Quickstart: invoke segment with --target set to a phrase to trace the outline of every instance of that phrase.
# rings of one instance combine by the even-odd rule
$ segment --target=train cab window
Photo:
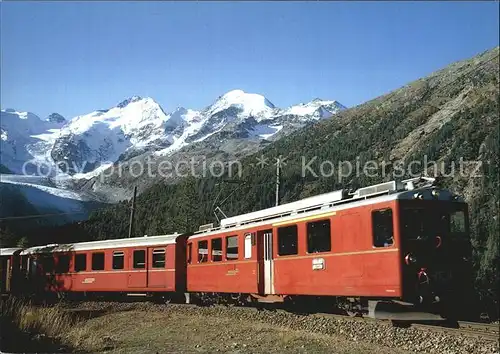
[[[103,252],[99,252],[97,253],[92,253],[92,270],[104,270],[105,258],[105,256]]]
[[[211,239],[211,246],[212,260],[213,262],[217,262],[222,261],[222,240],[221,238]]]
[[[465,233],[466,229],[465,224],[465,215],[463,211],[459,210],[451,213],[450,218],[450,231],[452,234],[457,233]]]
[[[394,242],[393,225],[393,220],[392,209],[386,209],[382,210],[377,210],[372,212],[373,238],[373,245],[376,247],[387,247],[392,246]]]
[[[285,255],[293,255],[298,253],[298,244],[297,227],[298,226],[294,225],[278,228],[278,255],[284,256]]]
[[[244,250],[244,255],[245,259],[250,259],[252,256],[252,235],[251,233],[247,233],[246,235],[245,233],[244,245],[245,249]]]
[[[232,236],[226,237],[226,260],[236,260],[239,258],[238,247],[238,236],[236,235]]]
[[[146,266],[146,251],[144,250],[134,250],[133,255],[133,268],[138,269],[144,269]]]
[[[67,273],[69,272],[70,264],[70,255],[65,254],[63,255],[59,255],[57,261],[56,269],[56,273],[60,274]]]
[[[75,264],[74,269],[75,267],[75,272],[79,272],[87,270],[86,269],[86,254],[76,254],[75,257]]]
[[[161,248],[163,249],[154,249],[152,255],[152,267],[155,268],[165,268],[165,264],[166,256],[165,258],[166,253],[165,249]]]
[[[122,251],[115,251],[114,253],[113,251],[112,268],[115,270],[124,269],[124,252]]]
[[[207,262],[208,258],[208,241],[206,240],[202,241],[198,241],[198,263],[202,263]]]
[[[326,219],[328,220],[324,220],[313,222],[307,223],[307,252],[309,253],[326,252],[331,251],[331,241],[330,224],[330,220]]]

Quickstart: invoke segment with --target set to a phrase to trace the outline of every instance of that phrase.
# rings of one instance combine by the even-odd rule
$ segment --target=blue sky
[[[1,2],[1,107],[31,111],[43,117],[52,112],[59,112],[68,118],[113,106],[125,98],[135,95],[154,97],[168,112],[179,106],[200,109],[208,105],[221,94],[236,88],[263,94],[277,106],[283,107],[316,98],[335,99],[349,107],[379,96],[458,60],[465,59],[498,45],[499,37],[498,2],[361,2],[357,3],[337,2],[144,2],[63,2]]]

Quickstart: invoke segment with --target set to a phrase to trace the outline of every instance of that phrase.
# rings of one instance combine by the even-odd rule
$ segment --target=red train
[[[359,189],[352,194],[341,190],[262,210],[221,220],[219,227],[204,224],[198,232],[56,245],[46,245],[23,249],[2,249],[0,255],[2,270],[2,292],[24,292],[28,289],[61,294],[120,293],[130,294],[139,293],[172,297],[180,296],[187,301],[209,297],[255,302],[324,303],[340,308],[352,315],[359,314],[383,318],[441,318],[446,308],[460,301],[457,297],[463,287],[470,283],[469,272],[471,251],[467,205],[461,198],[444,189],[437,188],[430,179],[417,178],[400,182],[394,181]]]

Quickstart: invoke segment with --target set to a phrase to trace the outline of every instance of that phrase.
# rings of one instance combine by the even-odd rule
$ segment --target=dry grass
[[[70,314],[66,312],[58,306],[34,306],[31,302],[13,298],[9,298],[2,303],[1,313],[2,317],[10,319],[21,332],[43,334],[52,337],[58,337],[74,324],[74,320]]]
[[[12,297],[1,302],[1,313],[2,333],[0,346],[2,350],[29,351],[33,349],[51,352],[57,351],[68,352],[106,349],[106,343],[101,339],[102,335],[92,331],[79,316],[76,316],[58,304],[52,305],[41,305]],[[85,347],[79,348],[81,343],[86,343]]]

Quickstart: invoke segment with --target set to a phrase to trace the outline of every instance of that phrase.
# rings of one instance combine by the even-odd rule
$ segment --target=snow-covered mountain
[[[96,175],[114,163],[127,160],[135,156],[152,152],[158,156],[166,156],[188,145],[203,141],[216,134],[229,134],[232,138],[274,140],[286,131],[290,131],[316,120],[328,118],[346,107],[335,101],[325,101],[317,99],[310,102],[282,109],[277,107],[262,95],[237,90],[233,90],[217,98],[211,105],[200,111],[180,107],[168,114],[151,98],[132,97],[107,110],[99,110],[67,120],[55,112],[44,120],[31,113],[8,110],[1,110],[1,163],[15,173],[21,174],[23,165],[27,161],[35,162],[27,172],[37,174],[37,164],[44,167],[43,171],[50,169],[53,175],[59,175],[88,178]]]
[[[288,108],[282,111],[280,115],[287,116],[291,115],[301,117],[307,117],[317,119],[330,118],[333,114],[338,112],[338,111],[346,109],[346,107],[336,101],[327,101],[317,98],[307,103],[303,103]]]
[[[48,160],[48,164],[45,164],[45,152],[51,149],[55,137],[64,123],[48,119],[44,120],[32,113],[28,112],[22,112],[10,109],[0,111],[0,163],[13,172],[19,174],[43,174],[47,173],[48,166],[53,165],[53,161]]]
[[[58,136],[54,139],[54,143],[50,154],[52,159],[61,171],[70,174],[84,174],[102,169],[136,151],[161,148],[171,145],[173,140],[173,134],[166,128],[171,126],[170,118],[152,98],[142,98],[135,96],[120,103],[111,109],[95,111],[89,114],[75,117],[58,132]]]
[[[324,101],[317,99],[306,104],[301,104],[284,109],[277,108],[272,102],[262,95],[251,93],[247,93],[241,90],[232,90],[217,98],[212,104],[201,111],[186,110],[180,107],[177,111],[183,124],[178,125],[179,131],[183,128],[181,135],[174,137],[174,143],[170,146],[156,152],[157,155],[166,155],[192,143],[203,141],[215,134],[225,132],[242,139],[253,138],[271,140],[285,127],[296,129],[311,121],[332,117],[336,112],[347,108],[335,101]]]

